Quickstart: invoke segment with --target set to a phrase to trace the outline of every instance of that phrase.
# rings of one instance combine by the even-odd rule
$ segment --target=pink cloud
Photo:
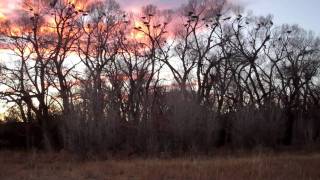
[[[16,10],[20,3],[19,4],[20,0],[1,0],[0,3],[0,12],[4,14],[9,14],[13,11]]]
[[[136,11],[140,10],[141,7],[149,4],[153,4],[157,6],[161,9],[166,9],[179,7],[179,6],[184,3],[188,1],[186,0],[117,0],[123,9],[129,11]],[[2,15],[9,17],[9,18],[14,16],[13,12],[14,13],[16,13],[20,11],[16,11],[21,7],[21,1],[23,0],[0,0],[0,16]]]

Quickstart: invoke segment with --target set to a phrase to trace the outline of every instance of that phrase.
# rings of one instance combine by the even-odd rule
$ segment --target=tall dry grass
[[[96,160],[80,161],[67,154],[48,154],[24,153],[10,152],[0,152],[0,180],[61,180],[65,179],[72,180],[105,180],[109,179],[116,180],[159,180],[166,179],[178,180],[199,179],[203,180],[222,179],[248,180],[285,179],[297,180],[312,179],[320,179],[320,154],[296,154],[284,153],[276,155],[266,154],[231,156],[226,155],[217,157],[205,158],[187,158],[165,159],[131,159],[119,160],[115,159],[105,160]]]

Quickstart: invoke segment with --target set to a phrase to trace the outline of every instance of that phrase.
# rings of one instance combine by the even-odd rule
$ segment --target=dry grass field
[[[311,154],[283,153],[275,155],[267,154],[263,154],[232,156],[227,155],[208,158],[188,158],[166,159],[158,159],[154,158],[146,159],[139,159],[115,160],[92,160],[80,161],[64,154],[56,154],[26,153],[5,151],[0,153],[0,179],[3,180],[101,180],[181,180],[195,180],[199,179],[204,180],[224,179],[233,180],[251,180],[249,179],[259,180],[272,179],[305,180],[320,179],[320,154],[314,153]]]

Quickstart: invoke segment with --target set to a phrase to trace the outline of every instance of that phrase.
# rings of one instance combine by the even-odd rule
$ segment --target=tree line
[[[273,25],[272,16],[260,17],[244,13],[241,7],[236,7],[224,0],[191,0],[176,10],[159,10],[155,5],[149,5],[142,8],[139,14],[124,12],[115,0],[105,0],[92,3],[60,1],[40,1],[36,4],[24,0],[18,17],[1,22],[1,47],[9,51],[11,56],[3,57],[0,69],[0,98],[12,106],[6,116],[7,122],[16,121],[21,125],[26,148],[37,147],[48,149],[63,149],[81,153],[123,152],[130,153],[152,153],[209,152],[214,148],[226,146],[235,148],[242,147],[251,148],[257,146],[277,147],[285,145],[299,145],[319,142],[320,128],[320,88],[319,84],[320,38],[296,25]]]

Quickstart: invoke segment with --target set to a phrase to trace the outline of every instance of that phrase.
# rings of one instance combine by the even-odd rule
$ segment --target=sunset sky
[[[320,36],[320,22],[319,18],[320,14],[319,10],[320,4],[320,0],[231,0],[237,3],[243,4],[248,10],[252,10],[256,15],[265,15],[270,13],[274,15],[275,20],[278,24],[285,23],[295,24],[299,24],[308,30],[313,30]],[[122,7],[127,10],[138,10],[141,6],[149,4],[155,4],[163,8],[172,8],[177,7],[188,0],[118,0]],[[5,14],[10,14],[18,5],[20,0],[0,0],[0,18]]]
[[[256,15],[262,15],[273,14],[276,22],[279,24],[285,23],[294,24],[298,24],[302,26],[308,30],[312,30],[320,36],[320,19],[319,21],[320,13],[319,9],[320,5],[320,0],[231,0],[235,3],[244,5],[248,10],[252,10]],[[185,0],[132,0],[120,0],[121,5],[127,9],[131,9],[136,8],[140,6],[148,4],[153,3],[166,8],[177,7],[188,0]]]

